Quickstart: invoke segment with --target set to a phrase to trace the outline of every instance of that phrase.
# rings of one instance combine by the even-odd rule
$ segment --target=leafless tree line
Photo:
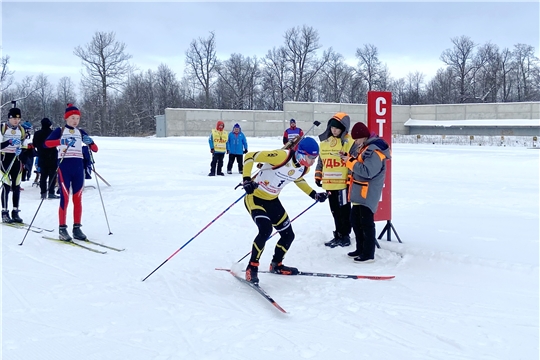
[[[332,48],[322,49],[317,30],[308,26],[290,28],[285,32],[283,45],[273,48],[262,58],[233,54],[226,60],[217,59],[217,41],[214,33],[193,40],[185,52],[185,71],[181,79],[165,64],[160,64],[156,70],[141,71],[132,63],[125,44],[116,40],[114,32],[107,33],[97,32],[89,43],[74,49],[74,55],[81,59],[84,72],[78,92],[70,77],[63,77],[56,86],[51,85],[45,74],[25,78],[20,82],[13,82],[13,72],[9,71],[9,56],[2,57],[0,72],[1,103],[29,94],[28,99],[19,104],[26,119],[37,125],[44,116],[60,123],[67,102],[76,103],[84,112],[82,125],[96,135],[124,136],[153,134],[155,130],[155,115],[162,114],[167,107],[236,109],[241,110],[281,110],[285,101],[331,102],[342,103],[365,103],[368,90],[392,91],[394,103],[403,105],[422,104],[445,104],[479,102],[519,102],[540,100],[540,61],[534,54],[534,47],[517,43],[513,49],[501,49],[493,43],[478,45],[465,35],[451,39],[452,47],[442,51],[440,58],[443,65],[429,82],[421,71],[411,72],[405,78],[393,79],[387,66],[379,59],[377,47],[368,43],[356,49],[356,66],[349,65],[341,54],[335,52]],[[7,113],[7,106],[2,109],[2,114]]]

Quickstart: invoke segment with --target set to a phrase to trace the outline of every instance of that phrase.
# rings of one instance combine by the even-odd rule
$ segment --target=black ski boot
[[[9,215],[9,211],[7,210],[2,210],[2,222],[5,223],[12,223],[12,220]]]
[[[342,247],[350,246],[351,245],[350,236],[348,235],[341,235],[338,242],[338,245]]]
[[[340,239],[341,235],[336,231],[333,232],[334,238],[324,244],[324,245],[329,247],[332,248],[339,246]]]
[[[18,214],[20,210],[12,210],[11,214],[12,222],[17,223],[23,223],[23,221],[19,216]]]
[[[299,272],[297,268],[291,267],[286,266],[282,264],[282,262],[277,263],[275,262],[271,262],[270,266],[269,271],[276,274],[287,275],[298,275]]]
[[[67,230],[67,226],[65,225],[60,225],[59,228],[59,239],[65,241],[72,241],[72,238],[69,234]]]
[[[246,281],[247,281],[255,285],[259,285],[258,270],[259,262],[250,262],[246,268],[245,277]]]
[[[73,227],[73,237],[78,240],[87,240],[87,236],[82,232],[81,227],[83,225],[79,224],[74,224]]]

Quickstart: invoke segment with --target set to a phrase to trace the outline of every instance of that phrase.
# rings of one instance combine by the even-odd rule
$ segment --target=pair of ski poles
[[[145,277],[141,280],[144,281],[147,279],[184,248],[212,224],[216,221],[224,214],[233,206],[247,195],[245,193],[236,200],[217,216],[204,227],[196,234],[173,253],[166,259],[157,267]],[[320,121],[314,121],[313,124],[300,139],[302,139],[310,132],[316,127],[320,125]],[[293,219],[290,221],[292,222],[308,210],[319,201],[315,201],[315,202],[299,214]],[[284,146],[284,150],[290,148],[296,145],[300,141],[299,141],[289,143]],[[251,253],[249,252],[237,262],[239,262],[249,255]],[[277,233],[278,232],[274,232],[269,238],[269,239]],[[254,177],[258,174],[256,174],[252,177]]]
[[[65,157],[65,155],[69,146],[67,146],[64,150],[61,157],[56,170],[53,176],[50,180],[48,188],[48,193],[53,187],[55,182],[61,165]],[[22,240],[18,245],[22,246],[28,234],[39,211],[42,205],[45,198],[42,197],[41,201],[32,219]],[[100,188],[98,179],[96,177],[96,182],[97,186],[104,212],[109,232],[109,235],[113,234],[110,229],[109,223],[102,196]],[[95,172],[94,160],[91,150],[90,153],[93,171]]]

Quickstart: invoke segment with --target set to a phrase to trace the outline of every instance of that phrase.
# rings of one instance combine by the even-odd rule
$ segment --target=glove
[[[228,151],[227,149],[226,154],[229,154],[229,150]]]
[[[328,195],[326,192],[316,193],[315,190],[313,190],[310,195],[313,199],[317,201],[322,203],[323,202],[327,199]]]
[[[214,149],[210,149],[210,151],[213,155],[214,153]]]
[[[316,179],[315,182],[318,187],[322,187],[322,183],[320,179]]]
[[[87,145],[92,145],[90,144],[94,143],[93,139],[89,136],[88,135],[84,135],[82,139],[82,142],[86,144]]]
[[[243,151],[243,154],[245,154],[249,151],[247,149]]]
[[[243,180],[243,181],[242,185],[247,194],[252,194],[258,186],[258,183],[252,181],[250,177],[245,177]]]
[[[67,145],[69,147],[73,147],[76,141],[77,140],[73,137],[69,137],[71,138],[64,138],[60,139],[60,144],[63,145]]]
[[[17,149],[16,147],[15,154],[17,156],[19,156],[21,154],[22,150],[19,146]]]
[[[21,143],[20,139],[9,139],[9,145],[16,146],[20,146],[21,144]]]

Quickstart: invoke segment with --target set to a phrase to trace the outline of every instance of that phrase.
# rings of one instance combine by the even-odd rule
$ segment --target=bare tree
[[[204,95],[204,108],[211,108],[212,104],[211,97],[211,88],[214,82],[215,76],[215,68],[217,64],[216,49],[215,36],[214,32],[210,32],[208,39],[199,38],[192,41],[186,53],[186,62],[189,74],[195,77],[202,88]]]
[[[7,55],[3,56],[2,56],[1,60],[0,69],[0,93],[2,93],[10,87],[13,83],[13,77],[14,71],[10,71],[9,68],[9,61],[10,57]],[[1,103],[3,104],[4,103],[3,98],[2,99]]]
[[[452,69],[456,79],[456,84],[459,90],[457,102],[462,103],[469,97],[469,95],[467,90],[470,84],[471,74],[475,69],[472,62],[473,60],[473,51],[476,45],[469,37],[465,36],[452,38],[451,40],[454,45],[453,49],[446,49],[442,54],[440,58],[446,65]]]
[[[320,80],[320,101],[340,103],[349,101],[346,95],[351,86],[351,82],[354,73],[354,69],[345,63],[343,56],[331,50],[329,53],[329,60],[322,68],[319,76]]]
[[[321,47],[317,30],[313,28],[304,25],[303,28],[297,27],[287,30],[284,36],[285,40],[285,46],[283,47],[282,54],[285,58],[289,75],[285,82],[292,95],[292,100],[297,101],[307,101],[310,93],[309,89],[313,88],[316,76],[323,66],[329,61],[331,50],[324,52],[321,59],[317,59],[317,52]]]
[[[131,66],[128,61],[133,57],[125,52],[126,45],[115,40],[115,32],[96,32],[91,41],[84,48],[79,46],[75,48],[74,54],[80,58],[86,70],[86,75],[83,74],[83,81],[93,89],[98,88],[100,92],[100,100],[99,107],[101,116],[93,120],[93,130],[96,134],[101,135],[105,132],[104,126],[109,123],[108,110],[108,90],[119,90],[125,79],[131,70]]]
[[[356,56],[358,59],[358,63],[357,74],[362,80],[366,82],[368,91],[375,90],[382,90],[381,81],[382,79],[387,77],[387,74],[383,71],[385,70],[378,58],[378,50],[376,46],[371,44],[365,44],[363,49],[357,48],[356,52]]]
[[[262,100],[266,109],[273,110],[283,110],[283,103],[286,99],[290,99],[289,94],[286,94],[286,87],[285,82],[287,71],[287,66],[283,48],[274,48],[270,50],[262,61],[263,65],[262,76],[262,89],[264,93],[264,96]]]
[[[228,60],[219,63],[217,69],[220,84],[223,88],[222,94],[217,95],[222,98],[223,103],[228,103],[231,105],[227,108],[242,110],[252,109],[254,104],[255,85],[259,75],[258,68],[258,62],[257,58],[244,57],[240,54],[232,54]]]
[[[538,99],[540,89],[540,85],[535,80],[535,72],[538,72],[539,60],[534,54],[534,49],[532,46],[524,44],[518,44],[514,46],[513,57],[516,72],[515,75],[517,91],[517,101],[531,101],[534,99]]]

